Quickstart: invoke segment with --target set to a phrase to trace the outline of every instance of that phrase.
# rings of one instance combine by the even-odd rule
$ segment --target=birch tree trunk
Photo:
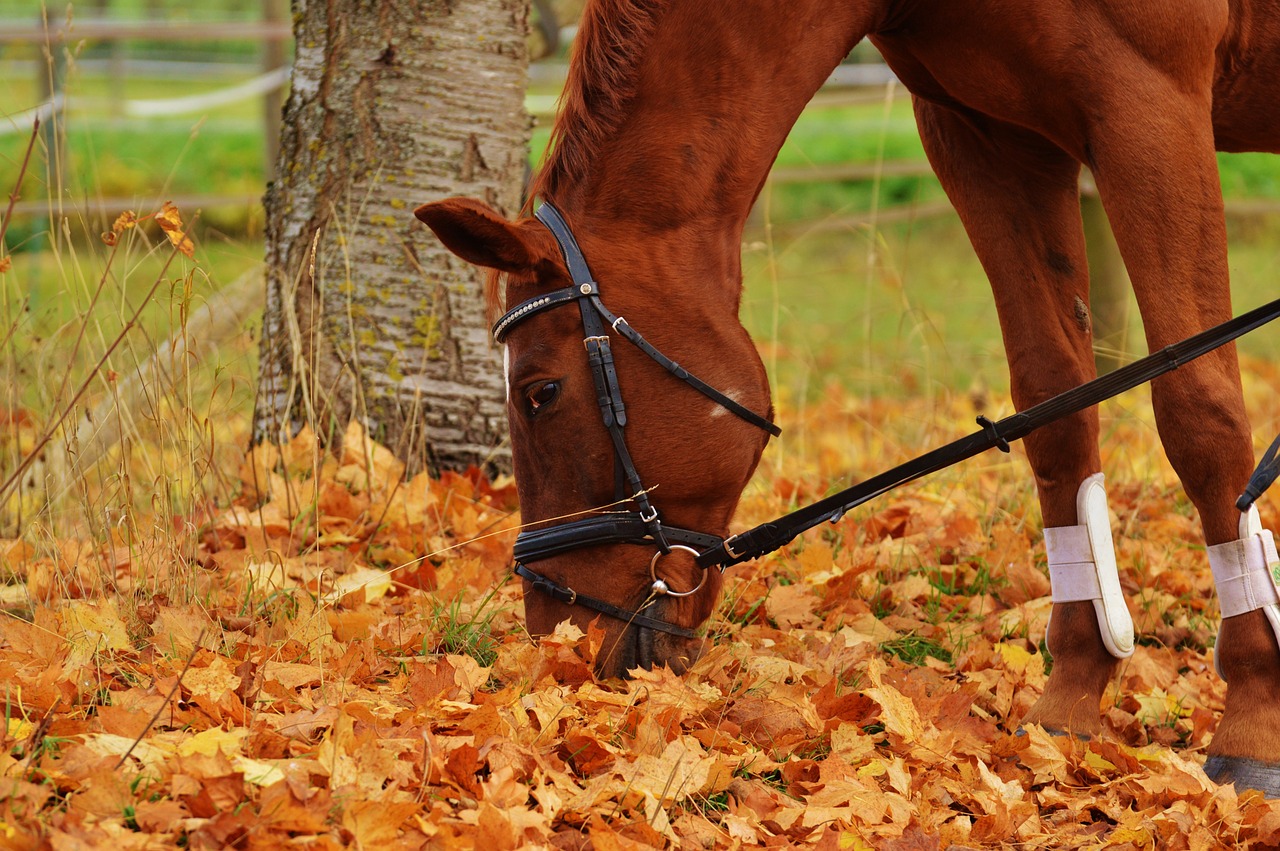
[[[480,274],[445,251],[411,213],[419,203],[452,195],[478,196],[510,216],[519,208],[530,123],[523,106],[527,71],[526,37],[529,0],[293,0],[297,50],[291,93],[285,108],[277,179],[266,192],[266,295],[254,442],[286,440],[309,422],[323,439],[338,441],[352,416],[362,420],[370,434],[415,468],[460,468],[473,463],[506,468],[504,384],[498,352],[489,341]]]

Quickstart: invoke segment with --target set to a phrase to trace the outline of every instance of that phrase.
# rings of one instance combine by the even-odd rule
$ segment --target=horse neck
[[[591,154],[591,167],[571,182],[548,180],[555,202],[604,238],[623,233],[654,239],[696,232],[700,257],[713,264],[737,263],[741,233],[755,199],[782,144],[802,109],[849,50],[869,31],[882,11],[879,0],[789,0],[734,0],[710,3],[700,0],[672,0],[659,15],[636,68],[636,91],[622,120]],[[567,135],[560,145],[581,143]]]

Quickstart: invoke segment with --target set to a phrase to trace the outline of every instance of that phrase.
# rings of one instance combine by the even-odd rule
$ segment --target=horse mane
[[[657,18],[671,0],[588,0],[581,19],[566,80],[543,163],[528,189],[523,214],[532,215],[534,199],[554,197],[560,189],[581,180],[599,148],[621,124],[638,89],[637,68],[651,38]],[[485,285],[487,312],[492,323],[503,311],[507,275],[495,270],[487,270]]]
[[[552,129],[550,144],[541,169],[530,189],[529,198],[555,196],[559,189],[582,178],[599,148],[623,122],[638,88],[637,68],[648,46],[659,15],[671,0],[589,0],[583,12],[564,89],[560,97],[558,114]]]

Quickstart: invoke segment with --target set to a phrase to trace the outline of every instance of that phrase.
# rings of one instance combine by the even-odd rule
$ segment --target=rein
[[[673,592],[656,573],[657,561],[677,548],[694,554],[699,567],[723,569],[776,551],[804,532],[826,521],[835,522],[850,510],[893,489],[994,448],[1009,453],[1011,444],[1040,428],[1148,382],[1280,317],[1280,298],[997,422],[979,415],[981,430],[785,515],[728,538],[663,524],[639,477],[623,437],[626,417],[606,326],[628,340],[667,371],[739,417],[777,437],[781,432],[773,422],[743,407],[689,373],[652,346],[621,317],[613,315],[601,301],[599,288],[567,223],[551,203],[544,203],[534,215],[553,232],[565,260],[573,285],[522,302],[503,315],[492,330],[499,343],[514,325],[546,310],[577,302],[582,318],[586,350],[605,427],[612,439],[619,478],[619,496],[633,501],[639,510],[603,513],[519,534],[514,549],[515,571],[536,590],[569,605],[581,605],[616,619],[687,638],[698,637],[692,630],[642,614],[658,596],[687,596],[701,589]],[[577,549],[619,543],[652,546],[658,549],[650,565],[650,599],[635,611],[575,592],[529,569],[526,564]],[[1280,474],[1279,437],[1253,474],[1237,505],[1244,512]],[[631,494],[622,495],[623,479]]]
[[[1280,298],[1147,356],[997,422],[980,415],[977,419],[983,429],[800,509],[729,538],[699,556],[697,563],[703,567],[727,567],[776,551],[807,530],[827,521],[836,522],[848,511],[895,488],[994,448],[1009,453],[1011,441],[1020,440],[1039,428],[1090,407],[1150,381],[1280,317]],[[1236,506],[1245,511],[1277,476],[1276,444],[1263,460]]]

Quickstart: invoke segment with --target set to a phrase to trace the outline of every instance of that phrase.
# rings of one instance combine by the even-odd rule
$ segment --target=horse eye
[[[560,386],[558,382],[550,381],[535,386],[526,392],[526,396],[531,413],[536,413],[543,407],[552,403],[559,396]]]

